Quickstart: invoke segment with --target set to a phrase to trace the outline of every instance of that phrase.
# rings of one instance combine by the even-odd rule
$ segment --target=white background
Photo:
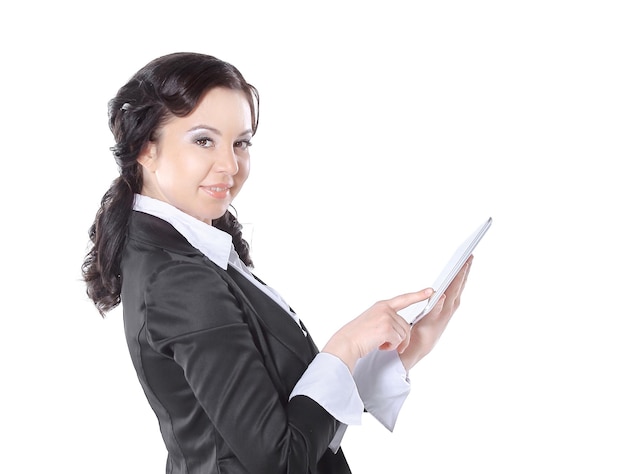
[[[393,435],[365,415],[363,426],[350,428],[343,445],[354,472],[484,473],[626,472],[624,244],[626,85],[626,17],[620,1],[543,1],[331,2],[204,2],[9,2],[0,9],[2,61],[2,274],[2,470],[13,473],[164,473],[165,453],[156,422],[137,381],[126,350],[119,309],[103,320],[85,296],[79,270],[87,245],[87,233],[101,197],[116,174],[107,122],[107,102],[137,69],[156,56],[180,50],[207,52],[236,65],[261,92],[261,122],[254,144],[252,176],[236,203],[240,219],[252,227],[252,249],[258,275],[278,290],[299,313],[320,346],[340,326],[380,299],[428,286],[461,240],[489,215],[495,223],[477,250],[461,308],[434,351],[411,372],[413,388]]]

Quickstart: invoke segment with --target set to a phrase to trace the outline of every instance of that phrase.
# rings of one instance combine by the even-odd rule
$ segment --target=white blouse
[[[294,388],[290,396],[304,395],[314,400],[342,424],[331,444],[330,448],[336,451],[348,425],[361,425],[361,416],[365,409],[389,430],[393,430],[400,410],[410,391],[410,384],[405,370],[396,351],[376,351],[372,352],[358,361],[352,375],[344,363],[338,358],[328,353],[320,352],[311,363]],[[299,323],[299,318],[275,290],[259,282],[240,259],[234,248],[230,235],[183,212],[168,203],[142,195],[136,194],[134,201],[134,210],[146,213],[162,219],[169,223],[187,239],[189,243],[217,265],[225,270],[229,265],[241,273],[285,310],[287,314]]]

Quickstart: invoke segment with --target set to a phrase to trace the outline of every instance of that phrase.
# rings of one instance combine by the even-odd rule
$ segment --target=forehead
[[[183,117],[171,117],[169,121],[164,125],[167,127],[182,127],[184,128],[205,125],[225,132],[240,133],[252,128],[252,118],[250,105],[244,91],[218,87],[210,90],[203,95],[199,101],[195,109],[188,115]]]
[[[246,96],[242,91],[221,87],[217,87],[210,90],[203,95],[195,109],[186,117],[193,121],[196,120],[209,120],[232,126],[238,126],[247,129],[251,127],[252,117],[250,105]]]

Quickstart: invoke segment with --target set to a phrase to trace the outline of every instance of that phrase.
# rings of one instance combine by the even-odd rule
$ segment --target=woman
[[[337,331],[320,352],[292,309],[273,291],[251,273],[252,262],[238,222],[228,209],[248,177],[250,143],[258,124],[258,94],[234,66],[213,57],[194,53],[177,53],[157,58],[136,73],[109,104],[109,121],[116,143],[112,149],[121,173],[105,194],[89,233],[93,245],[82,266],[87,292],[102,315],[122,302],[127,343],[140,383],[157,418],[168,453],[167,473],[350,473],[339,444],[348,424],[358,424],[365,409],[391,430],[409,390],[408,370],[430,351],[458,306],[470,263],[465,266],[434,310],[412,328],[396,311],[430,296],[431,288],[379,302]]]

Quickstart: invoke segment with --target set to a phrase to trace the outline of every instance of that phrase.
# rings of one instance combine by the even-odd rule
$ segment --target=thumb
[[[413,304],[428,299],[435,291],[431,288],[427,288],[416,292],[408,293],[396,296],[386,301],[392,309],[396,312]]]

